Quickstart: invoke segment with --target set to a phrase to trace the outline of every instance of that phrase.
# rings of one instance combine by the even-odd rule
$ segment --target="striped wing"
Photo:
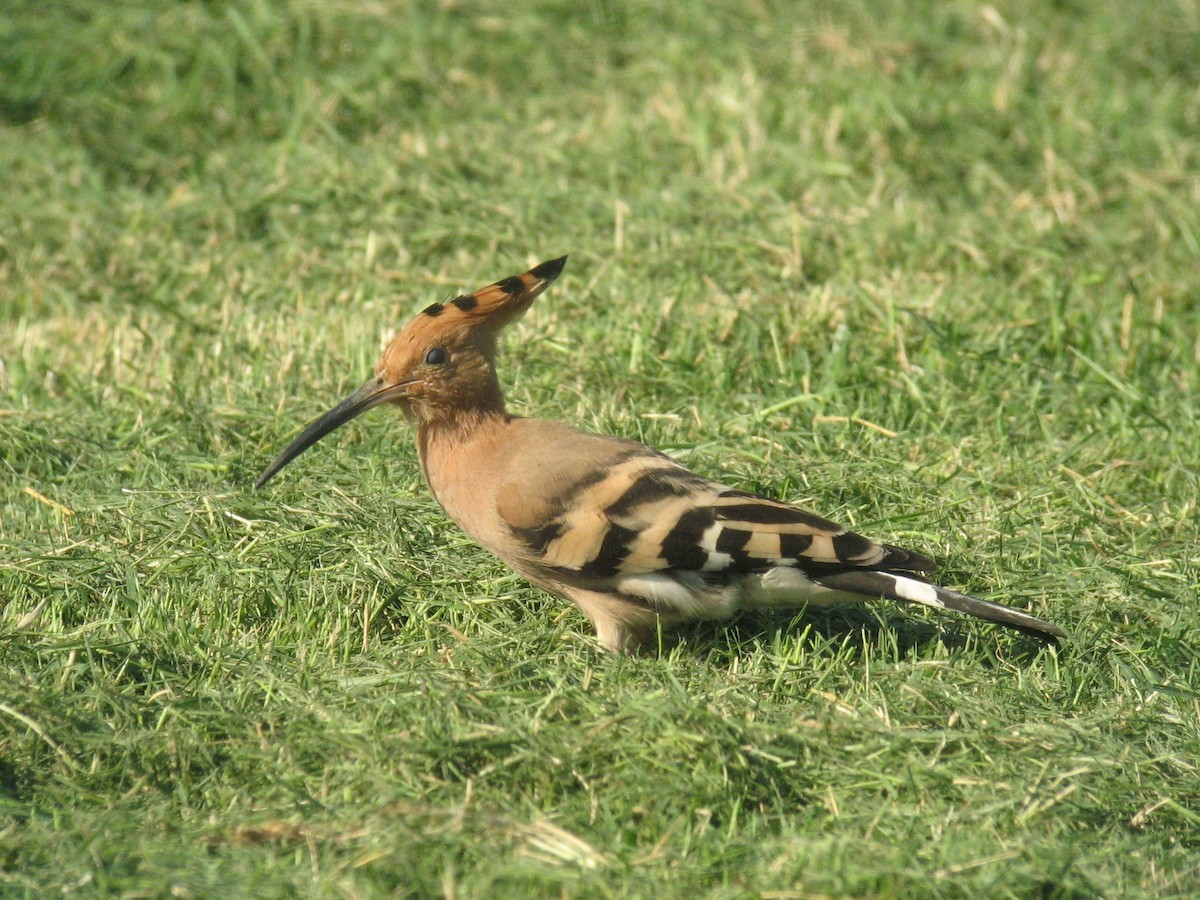
[[[817,574],[849,569],[923,571],[932,568],[932,562],[921,555],[872,541],[802,509],[731,488],[696,475],[662,454],[637,445],[599,472],[568,484],[537,523],[510,523],[513,532],[524,545],[532,562],[553,572],[591,579],[620,579],[656,573],[755,573],[782,566]]]
[[[1024,612],[934,585],[919,574],[935,568],[924,555],[867,539],[805,510],[722,485],[694,474],[667,457],[637,443],[586,436],[604,444],[590,446],[594,466],[582,472],[569,470],[568,464],[544,474],[555,487],[546,493],[531,492],[514,483],[499,504],[499,513],[522,549],[518,567],[539,581],[575,583],[589,590],[607,589],[627,601],[649,604],[658,613],[670,612],[676,619],[720,617],[741,606],[824,601],[830,591],[869,599],[882,597],[971,615],[1050,640],[1065,636],[1061,628]]]

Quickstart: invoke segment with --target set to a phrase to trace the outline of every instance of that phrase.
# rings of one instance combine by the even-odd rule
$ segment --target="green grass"
[[[661,3],[202,2],[25,2],[0,14],[0,896],[252,896],[1193,896],[1200,873],[1200,131],[1200,10],[1195,3],[916,3]],[[599,653],[581,616],[512,576],[447,522],[423,486],[407,426],[378,411],[311,451],[262,492],[249,484],[300,426],[368,374],[384,338],[425,304],[570,252],[566,274],[506,340],[502,376],[515,410],[647,440],[728,483],[801,502],[857,528],[938,555],[948,584],[1028,608],[1072,630],[1057,651],[1000,629],[890,605],[690,629],[660,654],[626,660]]]

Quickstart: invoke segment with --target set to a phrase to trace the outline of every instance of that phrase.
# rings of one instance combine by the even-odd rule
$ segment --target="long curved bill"
[[[334,407],[310,423],[268,466],[255,483],[255,490],[263,487],[275,474],[309,447],[334,430],[372,408],[402,396],[408,382],[389,384],[376,377],[343,399]]]

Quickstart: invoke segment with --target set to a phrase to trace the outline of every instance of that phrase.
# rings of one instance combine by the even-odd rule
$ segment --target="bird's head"
[[[418,424],[428,424],[476,410],[503,410],[503,401],[493,367],[498,332],[525,313],[535,298],[559,276],[568,257],[563,256],[449,301],[428,306],[389,342],[372,378],[310,424],[271,462],[254,486],[261,487],[294,458],[330,432],[376,406],[393,402]]]

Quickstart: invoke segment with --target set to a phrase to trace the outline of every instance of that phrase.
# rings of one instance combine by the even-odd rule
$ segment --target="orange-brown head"
[[[409,418],[423,425],[474,413],[503,412],[504,404],[494,368],[497,335],[501,329],[522,316],[536,297],[558,277],[568,257],[564,256],[539,265],[522,275],[513,276],[444,303],[431,304],[391,340],[376,368],[376,376],[311,423],[272,462],[254,484],[258,489],[293,459],[330,432],[368,410],[386,403],[397,403]]]

